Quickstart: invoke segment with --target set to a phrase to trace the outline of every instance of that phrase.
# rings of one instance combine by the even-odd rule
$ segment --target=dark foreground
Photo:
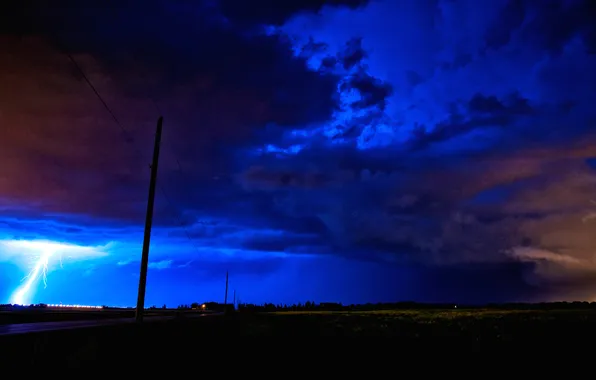
[[[249,357],[266,351],[314,353],[335,346],[334,352],[345,350],[368,352],[377,350],[387,353],[400,349],[447,349],[458,352],[508,350],[531,350],[551,348],[559,350],[567,345],[590,346],[596,335],[596,311],[589,310],[541,311],[487,311],[426,310],[422,311],[409,311],[281,313],[221,316],[199,319],[180,318],[162,322],[108,326],[7,336],[0,336],[0,346],[3,362],[11,366],[60,364],[60,368],[93,368],[99,365],[103,369],[113,368],[118,370],[140,364],[146,369],[147,363],[162,366],[188,366],[199,361],[206,365],[222,355],[232,360]],[[347,343],[341,339],[346,337],[382,337],[391,340],[351,340]]]
[[[0,311],[0,325],[47,322],[82,321],[92,321],[112,319],[134,318],[135,314],[134,309],[98,309],[100,310],[54,309],[49,308],[37,309],[26,308],[9,311],[5,310]],[[190,310],[162,309],[148,310],[144,314],[151,317],[174,316],[182,314],[192,314],[203,313],[202,311]]]

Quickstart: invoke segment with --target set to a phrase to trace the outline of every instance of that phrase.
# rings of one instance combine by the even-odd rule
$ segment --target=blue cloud
[[[191,4],[180,2],[125,3],[113,9],[91,9],[66,1],[59,15],[46,8],[24,10],[30,25],[16,18],[0,23],[7,44],[0,58],[0,79],[14,90],[2,96],[1,124],[16,126],[6,131],[0,157],[0,236],[4,240],[44,240],[104,248],[106,255],[82,262],[65,261],[51,272],[51,286],[35,294],[38,300],[131,304],[135,298],[154,124],[159,113],[165,118],[152,242],[148,302],[159,304],[221,297],[221,282],[227,269],[235,274],[239,293],[248,300],[285,302],[315,298],[350,302],[387,299],[514,299],[590,298],[594,265],[593,203],[596,197],[594,104],[596,83],[595,28],[589,1],[553,1],[546,7],[530,1],[396,1],[289,2],[283,7],[229,0]],[[127,131],[117,127],[63,53],[74,55]],[[16,288],[14,270],[23,275],[29,270],[5,252],[0,252],[11,286]],[[87,296],[69,289],[68,277],[87,285]],[[456,278],[480,288],[503,290],[472,294]]]

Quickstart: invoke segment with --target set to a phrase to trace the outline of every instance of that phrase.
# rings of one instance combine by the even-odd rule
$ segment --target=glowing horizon
[[[54,255],[58,254],[61,268],[64,253],[70,253],[71,255],[66,257],[71,258],[73,253],[79,257],[102,256],[108,253],[97,249],[97,247],[89,247],[66,243],[53,242],[48,240],[5,240],[0,242],[0,246],[14,254],[26,256],[33,259],[34,264],[31,270],[20,280],[24,283],[15,289],[9,299],[9,303],[19,305],[28,305],[36,289],[35,285],[42,279],[45,289],[47,285],[48,265],[50,260]]]

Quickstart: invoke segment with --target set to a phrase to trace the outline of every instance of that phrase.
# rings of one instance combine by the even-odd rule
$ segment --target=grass
[[[481,350],[487,351],[524,349],[528,351],[548,347],[567,347],[590,346],[596,336],[596,310],[444,310],[405,310],[330,312],[282,312],[246,314],[152,323],[140,326],[132,325],[103,327],[32,334],[28,335],[0,337],[0,348],[11,348],[7,353],[2,353],[5,363],[13,364],[25,360],[27,365],[50,365],[57,362],[67,362],[77,366],[104,366],[108,363],[115,368],[153,362],[165,365],[187,365],[200,358],[205,364],[218,355],[246,358],[258,354],[263,356],[265,352],[282,353],[291,358],[289,353],[307,349],[310,355],[331,345],[337,345],[333,352],[345,350],[382,351],[421,347],[425,350],[438,347],[449,350],[457,346],[458,353]],[[356,339],[345,345],[343,338],[377,337],[364,344],[356,343],[366,341]],[[383,343],[377,338],[386,338],[391,344]]]
[[[405,323],[420,323],[424,324],[433,323],[441,324],[458,323],[471,323],[483,321],[491,321],[506,320],[519,322],[541,320],[582,319],[596,319],[596,310],[511,310],[476,309],[469,310],[389,310],[367,311],[339,311],[335,312],[323,311],[299,311],[263,313],[262,316],[270,316],[289,317],[293,316],[316,317],[323,319],[339,321],[351,319],[357,319],[361,322],[365,320],[372,323],[378,322]]]
[[[279,312],[263,313],[271,315],[326,315],[330,316],[335,315],[340,316],[361,316],[402,318],[411,319],[425,319],[429,318],[434,319],[447,319],[471,317],[476,318],[488,317],[492,318],[510,314],[519,314],[534,313],[537,311],[527,310],[505,310],[483,309],[462,309],[444,310],[440,309],[436,310],[428,309],[423,310],[384,310],[362,311],[295,311]],[[546,311],[551,314],[554,311]]]
[[[12,311],[0,311],[0,325],[45,322],[59,322],[104,319],[133,318],[136,315],[134,309],[121,309],[77,310],[35,309],[23,309]],[[149,317],[152,316],[174,316],[182,314],[195,314],[199,311],[194,310],[160,309],[154,310],[146,310],[145,315]]]
[[[596,310],[508,310],[478,309],[476,310],[396,310],[337,312],[278,312],[255,315],[245,330],[248,335],[283,335],[300,330],[302,334],[308,335],[315,330],[319,335],[338,336],[388,336],[419,340],[447,338],[470,342],[493,342],[534,341],[547,337],[556,337],[561,340],[574,335],[580,338],[587,333],[596,332]]]

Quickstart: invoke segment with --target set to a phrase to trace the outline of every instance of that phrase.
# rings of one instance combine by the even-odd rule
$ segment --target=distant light
[[[206,304],[202,304],[201,306],[202,308],[206,308]]]
[[[457,309],[457,305],[455,305],[454,308]]]
[[[100,309],[104,307],[102,306],[80,305],[75,305],[57,304],[49,304],[46,306],[53,308],[72,308],[91,309]]]

